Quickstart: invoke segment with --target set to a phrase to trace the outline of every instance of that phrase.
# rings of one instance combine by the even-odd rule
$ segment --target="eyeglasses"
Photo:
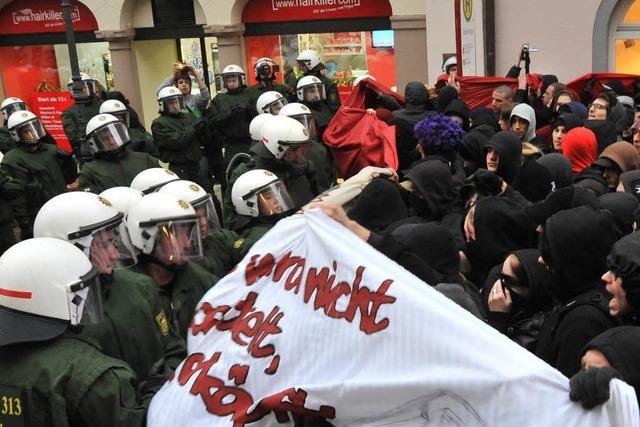
[[[505,274],[501,272],[497,273],[498,278],[503,286],[504,287],[511,289],[519,285],[519,281],[515,278],[511,276]]]
[[[590,104],[589,109],[594,108],[600,110],[607,110],[608,107],[605,105],[597,103],[596,104],[595,102]]]

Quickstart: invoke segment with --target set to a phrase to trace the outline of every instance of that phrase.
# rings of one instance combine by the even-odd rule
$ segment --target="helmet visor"
[[[184,98],[182,95],[178,95],[161,100],[162,112],[170,114],[177,114],[186,108]]]
[[[118,118],[128,129],[130,125],[130,117],[129,113],[126,109],[125,111],[115,112],[109,113]]]
[[[232,90],[237,89],[242,85],[242,79],[243,75],[239,73],[226,73],[222,75],[224,88]]]
[[[326,99],[326,94],[325,89],[323,84],[315,83],[303,87],[303,100],[306,102],[312,102],[324,100]]]
[[[280,98],[264,107],[265,112],[267,112],[273,115],[278,115],[281,109],[287,104],[287,100],[283,97],[284,98]]]
[[[116,123],[111,123],[94,131],[92,137],[98,151],[103,152],[113,151],[118,149],[130,141],[129,135],[125,125],[120,122]]]
[[[90,253],[89,257],[93,265],[99,269],[100,273],[107,274],[111,274],[113,270],[129,267],[133,265],[137,262],[131,242],[123,222],[117,224],[94,232],[90,248]]]
[[[196,212],[196,215],[198,219],[198,225],[201,239],[204,239],[208,235],[209,235],[215,230],[220,228],[220,225],[216,209],[211,196],[209,195],[200,200],[193,202],[192,205]]]
[[[295,206],[284,184],[278,180],[256,191],[258,208],[260,216],[270,216],[279,214],[295,208]]]
[[[90,272],[80,278],[79,282],[70,285],[69,289],[68,298],[69,318],[72,325],[101,323],[103,317],[102,296],[100,287],[99,276],[99,271],[94,267]]]
[[[27,110],[26,104],[22,102],[18,102],[7,105],[3,110],[3,112],[5,119],[8,119],[14,112],[19,111]]]
[[[34,144],[43,137],[44,137],[46,133],[44,128],[42,124],[39,119],[36,119],[17,126],[16,131],[18,138],[23,142],[31,144]]]
[[[182,265],[191,259],[201,257],[202,253],[200,230],[197,218],[195,218],[157,223],[158,230],[155,243],[154,255],[159,261],[165,265]]]
[[[309,135],[313,135],[313,131],[312,127],[313,117],[311,114],[299,114],[301,115],[289,116],[292,118],[296,120],[305,126]]]
[[[284,154],[282,158],[286,163],[292,166],[297,170],[301,170],[305,169],[308,163],[309,155],[311,148],[311,144],[308,142],[302,145],[290,145]]]

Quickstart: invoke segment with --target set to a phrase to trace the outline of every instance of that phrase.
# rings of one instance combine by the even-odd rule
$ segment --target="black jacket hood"
[[[573,178],[571,161],[559,153],[549,153],[536,160],[536,161],[548,169],[551,175],[554,191],[571,185]]]
[[[378,232],[382,231],[394,222],[399,221],[408,217],[408,211],[403,201],[399,190],[396,185],[383,178],[376,178],[365,187],[353,206],[348,212],[348,216],[355,221],[367,228],[373,231]]]
[[[634,213],[640,205],[640,203],[637,198],[630,194],[625,192],[611,192],[603,195],[599,197],[601,208],[606,209],[614,215],[616,225],[618,228],[618,237],[620,238],[628,234],[633,232],[633,226],[635,219]]]
[[[497,173],[503,180],[509,184],[513,182],[520,168],[522,159],[522,144],[519,137],[514,133],[510,131],[502,131],[495,134],[487,143],[484,148],[484,152],[490,147],[496,150],[499,154],[499,161]],[[484,166],[486,169],[486,156]]]
[[[603,120],[586,120],[584,123],[584,127],[590,129],[595,134],[598,145],[598,153],[601,153],[607,147],[617,141],[617,132],[615,123],[607,119]]]
[[[435,159],[421,162],[413,166],[405,175],[413,184],[428,208],[429,212],[421,215],[429,217],[425,219],[439,220],[446,210],[450,207],[454,200],[456,195],[450,165],[440,160]]]
[[[540,253],[538,249],[523,249],[512,252],[520,262],[521,267],[526,279],[526,284],[529,289],[529,295],[527,298],[527,311],[533,313],[547,308],[553,304],[553,276],[547,268],[542,264],[538,260]]]
[[[611,252],[607,258],[607,269],[615,273],[616,276],[622,278],[622,287],[625,291],[627,301],[631,305],[636,316],[640,315],[640,233],[635,232],[628,235],[617,241],[613,246]]]
[[[455,99],[459,99],[459,94],[457,90],[451,86],[445,86],[440,89],[438,94],[437,105],[436,104],[437,109],[440,113],[444,112],[451,101]]]
[[[463,136],[461,144],[459,148],[459,153],[463,159],[476,162],[479,166],[484,164],[484,155],[483,148],[488,142],[491,137],[495,134],[495,130],[490,125],[480,125],[473,128]]]
[[[426,108],[429,97],[428,91],[427,90],[423,83],[417,81],[413,81],[406,84],[404,95],[407,106],[418,106]]]
[[[491,108],[481,108],[475,109],[470,112],[471,127],[473,129],[481,125],[486,125],[490,126],[493,130],[492,135],[500,130],[500,127],[495,114]]]
[[[458,99],[454,99],[449,103],[444,112],[445,115],[450,116],[456,116],[460,117],[463,121],[462,127],[464,131],[468,131],[470,126],[470,113],[468,108],[466,104],[462,100]]]
[[[587,290],[595,287],[602,288],[601,276],[606,270],[606,259],[614,242],[617,240],[613,214],[605,210],[599,210],[586,206],[575,208],[558,212],[549,218],[540,237],[540,251],[545,262],[550,268],[557,280],[557,292],[563,302]]]

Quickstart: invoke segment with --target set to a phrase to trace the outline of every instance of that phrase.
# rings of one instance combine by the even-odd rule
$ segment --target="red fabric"
[[[592,78],[596,78],[596,83],[593,87],[592,94],[593,98],[603,91],[602,85],[612,80],[619,80],[624,86],[628,93],[634,93],[635,91],[632,87],[634,81],[640,77],[639,75],[608,73],[600,72],[598,73],[587,73],[566,84],[568,88],[573,90],[578,94],[582,93],[584,89],[586,81]]]
[[[527,75],[527,84],[529,87],[531,91],[536,92],[542,88],[543,81],[542,80],[542,75],[533,73]]]
[[[326,129],[323,137],[325,144],[332,150],[340,176],[346,179],[356,174],[364,167],[369,166],[390,167],[397,169],[399,165],[395,137],[395,127],[389,125],[375,116],[367,114],[365,108],[365,99],[367,92],[373,90],[395,97],[400,103],[404,104],[403,97],[394,93],[384,85],[372,79],[364,79],[354,89],[345,102],[340,108]]]
[[[495,88],[501,85],[510,85],[515,93],[517,89],[519,81],[515,78],[489,77],[468,77],[459,77],[458,81],[460,85],[460,96],[466,103],[470,110],[478,108],[490,106],[492,99],[492,93]]]
[[[562,154],[571,161],[573,174],[578,174],[584,169],[590,166],[596,159],[598,146],[595,134],[589,129],[582,127],[578,127],[569,131],[564,137],[562,143]]]

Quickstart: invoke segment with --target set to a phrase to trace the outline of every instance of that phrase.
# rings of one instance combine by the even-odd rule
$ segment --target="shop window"
[[[636,24],[640,23],[640,1],[635,0],[630,7],[625,15],[623,22],[626,24],[631,24],[635,23]]]
[[[80,71],[89,75],[99,82],[105,88],[110,91],[114,86],[111,59],[108,42],[96,42],[94,43],[82,43],[76,45],[78,56],[79,67]],[[71,72],[70,61],[68,53],[68,48],[66,44],[62,45],[54,45],[56,60],[59,76],[59,84],[61,88],[66,88],[67,84],[71,77]]]
[[[220,70],[220,64],[216,37],[206,37],[204,40],[204,50],[206,54],[206,63],[202,56],[203,47],[200,38],[187,38],[179,39],[181,57],[183,61],[195,69],[203,78],[208,85],[211,95],[215,95],[221,89]],[[199,90],[195,81],[192,85],[192,94],[199,94]],[[207,78],[204,77],[206,72]]]
[[[336,80],[338,86],[349,87],[357,77],[367,74],[374,76],[378,81],[390,87],[396,85],[395,61],[392,32],[364,31],[360,32],[344,32],[309,34],[250,36],[245,37],[247,56],[247,63],[250,68],[249,80],[252,85],[256,83],[252,68],[258,58],[269,57],[279,64],[282,71],[278,77],[280,81],[284,81],[284,76],[293,73],[299,77],[296,67],[296,58],[299,52],[306,49],[317,50],[322,62],[327,66],[326,75]]]

